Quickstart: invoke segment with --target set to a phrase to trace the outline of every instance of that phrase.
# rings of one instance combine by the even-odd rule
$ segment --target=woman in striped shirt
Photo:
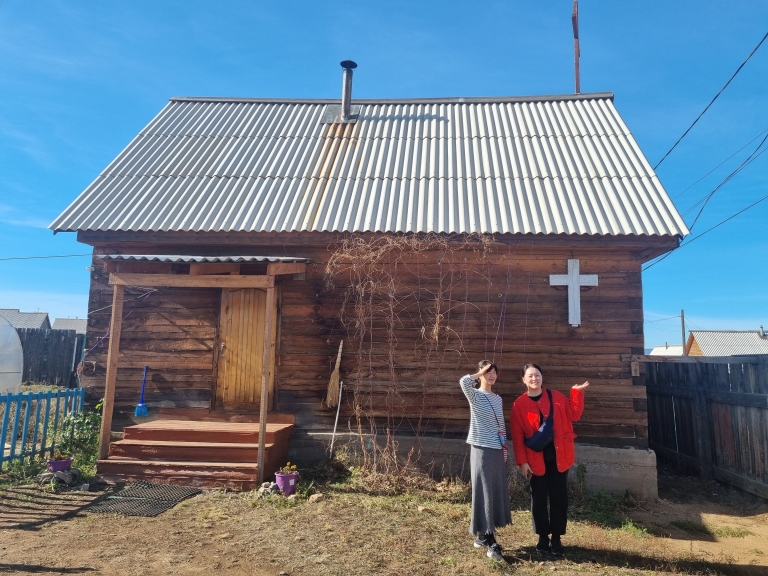
[[[469,401],[471,417],[467,442],[471,445],[470,454],[472,496],[471,519],[469,530],[476,538],[474,544],[476,548],[487,548],[487,556],[498,562],[503,561],[500,545],[495,541],[494,530],[512,524],[505,463],[507,458],[506,431],[501,397],[491,391],[498,377],[498,367],[486,359],[478,364],[478,373],[461,377],[460,384],[463,392]]]

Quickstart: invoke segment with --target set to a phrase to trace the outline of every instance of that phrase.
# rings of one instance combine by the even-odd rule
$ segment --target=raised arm
[[[477,392],[473,385],[473,379],[471,375],[464,375],[460,380],[460,385],[463,392],[470,404],[474,403],[476,396]]]
[[[492,368],[493,364],[487,364],[476,373],[471,375],[466,375],[460,379],[460,385],[463,392],[471,404],[476,400],[477,390],[473,387],[473,382]]]
[[[582,416],[584,408],[584,404],[585,388],[589,386],[589,382],[587,380],[582,384],[573,386],[570,395],[570,400],[568,404],[568,415],[571,421],[578,421]]]

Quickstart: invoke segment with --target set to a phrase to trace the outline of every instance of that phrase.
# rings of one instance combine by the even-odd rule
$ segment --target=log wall
[[[133,287],[125,290],[124,318],[122,327],[115,396],[115,417],[117,426],[124,424],[138,402],[144,366],[149,365],[145,397],[147,405],[153,407],[206,408],[210,406],[215,343],[218,323],[219,305],[219,289],[182,289],[162,288],[156,289]],[[109,276],[98,261],[94,261],[94,270],[91,275],[86,353],[83,369],[82,385],[87,388],[87,398],[92,402],[102,397],[106,374],[108,337],[112,298],[112,287],[108,284]]]
[[[426,252],[400,261],[396,275],[404,293],[416,293],[400,305],[392,333],[378,317],[364,343],[350,338],[338,317],[346,281],[343,273],[337,277],[335,290],[325,290],[324,268],[333,248],[327,243],[217,246],[215,253],[302,256],[311,260],[304,280],[284,279],[279,286],[279,315],[275,410],[296,414],[298,430],[330,430],[335,413],[321,406],[340,340],[346,339],[341,374],[346,386],[339,425],[343,430],[355,425],[351,393],[357,385],[367,415],[373,416],[380,434],[388,425],[395,434],[461,437],[467,432],[469,412],[457,380],[483,358],[495,360],[501,367],[498,391],[503,395],[507,409],[523,390],[519,370],[524,362],[536,362],[543,367],[545,385],[565,392],[574,384],[589,379],[586,411],[575,429],[581,440],[604,445],[647,446],[646,390],[622,355],[643,353],[643,318],[640,250],[612,245],[605,241],[595,246],[553,245],[527,240],[518,244],[494,244],[490,253],[472,249],[459,253]],[[131,409],[137,400],[144,362],[152,365],[149,404],[183,407],[208,406],[214,377],[218,296],[217,290],[161,289],[142,300],[128,301],[144,291],[133,289],[126,293],[126,318],[123,328],[116,400]],[[581,289],[582,327],[568,325],[567,288],[549,286],[549,274],[565,274],[567,258],[580,258],[582,274],[599,274],[599,286]],[[96,247],[105,252],[200,254],[211,249],[200,245],[136,246],[104,243]],[[106,345],[86,358],[86,382],[96,397],[103,386]],[[112,297],[106,273],[98,266],[92,276],[90,311],[109,306]],[[88,347],[107,330],[109,308],[89,315]],[[429,330],[434,324],[435,293],[442,289],[443,299],[437,347],[429,341]],[[389,337],[395,336],[394,355]],[[446,281],[450,269],[455,277]]]

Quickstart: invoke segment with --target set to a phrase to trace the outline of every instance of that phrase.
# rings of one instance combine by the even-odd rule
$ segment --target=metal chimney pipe
[[[351,117],[352,80],[353,75],[353,71],[357,66],[356,62],[349,60],[345,60],[340,63],[343,69],[342,99],[341,110],[341,117],[342,121],[348,121]]]

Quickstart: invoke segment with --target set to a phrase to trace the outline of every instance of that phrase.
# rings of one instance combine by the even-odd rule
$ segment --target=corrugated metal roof
[[[704,356],[758,355],[768,354],[768,338],[761,336],[759,331],[714,331],[692,330],[691,334],[701,350]]]
[[[665,346],[657,346],[653,348],[649,355],[654,356],[683,356],[683,345],[667,345]]]
[[[99,259],[110,260],[156,261],[159,262],[187,262],[231,263],[254,262],[283,262],[287,263],[298,262],[306,262],[307,258],[289,257],[263,256],[241,256],[237,255],[229,256],[203,256],[181,255],[98,255]]]
[[[24,328],[41,329],[51,329],[48,313],[42,312],[22,312],[18,309],[0,309],[0,316],[4,317],[15,328],[20,329]]]
[[[53,323],[52,329],[63,330],[75,330],[77,334],[85,334],[87,327],[87,319],[56,318]]]
[[[610,94],[522,98],[437,99],[402,101],[354,100],[362,108],[355,124],[331,125],[319,123],[326,106],[339,100],[297,101],[217,99],[173,99],[83,193],[50,225],[54,230],[169,231],[344,231],[638,235],[687,235],[687,227],[615,108]]]

